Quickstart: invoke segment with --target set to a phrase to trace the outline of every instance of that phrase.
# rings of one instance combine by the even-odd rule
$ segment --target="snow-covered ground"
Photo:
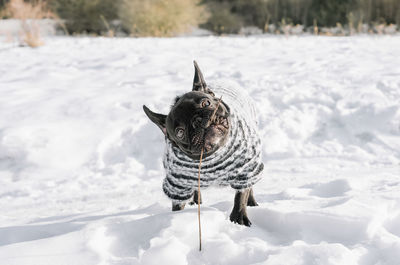
[[[222,38],[120,39],[55,37],[47,39],[45,46],[36,49],[12,47],[4,42],[0,45],[0,264],[58,264],[175,264],[281,264],[400,265],[400,37],[389,36],[327,37],[276,37]],[[166,114],[174,97],[191,89],[193,74],[192,59],[197,60],[208,82],[228,79],[241,85],[254,99],[260,111],[260,133],[264,141],[263,156],[265,167],[263,178],[254,188],[256,198],[260,206],[247,209],[253,226],[249,228],[233,224],[228,219],[233,203],[234,191],[229,188],[203,190],[202,212],[203,252],[198,252],[197,207],[188,205],[182,212],[170,212],[170,202],[162,192],[161,185],[164,175],[161,161],[164,148],[162,133],[143,115],[142,104]]]

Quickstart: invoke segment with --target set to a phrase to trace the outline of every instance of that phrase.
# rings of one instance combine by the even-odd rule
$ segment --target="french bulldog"
[[[191,204],[202,202],[198,201],[197,184],[198,165],[202,150],[204,150],[202,164],[201,187],[207,187],[211,185],[230,186],[236,190],[233,209],[230,215],[230,221],[243,225],[252,226],[247,214],[247,206],[257,206],[252,187],[260,178],[264,166],[261,160],[261,142],[257,132],[257,119],[248,113],[255,113],[249,110],[251,104],[247,95],[230,88],[217,87],[213,88],[207,85],[198,64],[194,61],[195,71],[192,90],[180,96],[176,97],[168,115],[161,114],[153,112],[144,105],[143,109],[148,118],[158,126],[165,136],[166,146],[163,163],[167,175],[163,183],[163,191],[172,201],[172,211],[182,210],[189,199],[193,198]],[[218,91],[223,96],[220,105],[218,95]],[[210,119],[215,110],[215,115]]]

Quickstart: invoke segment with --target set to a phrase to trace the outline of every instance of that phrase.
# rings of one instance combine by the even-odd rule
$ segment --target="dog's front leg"
[[[247,201],[247,206],[258,206],[258,204],[255,199],[254,196],[253,190],[254,189],[250,188],[248,202]]]
[[[185,202],[181,203],[177,202],[172,202],[172,211],[178,211],[183,210],[185,206]]]
[[[247,216],[247,212],[246,208],[247,206],[251,188],[249,188],[236,192],[234,200],[234,206],[232,211],[230,215],[230,219],[232,222],[240,224],[240,225],[251,226],[251,222]]]
[[[192,200],[189,204],[191,205],[195,204],[199,204],[198,198],[200,197],[200,204],[202,204],[202,202],[201,193],[196,190],[195,189],[194,194]]]

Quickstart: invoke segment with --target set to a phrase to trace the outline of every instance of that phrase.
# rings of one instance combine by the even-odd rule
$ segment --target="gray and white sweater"
[[[231,128],[229,134],[229,138],[225,145],[210,156],[202,160],[200,183],[201,187],[207,187],[213,185],[225,186],[230,185],[233,189],[241,190],[250,187],[260,180],[262,171],[264,166],[261,159],[261,155],[262,151],[260,138],[257,132],[257,119],[254,105],[250,97],[240,89],[237,85],[231,84],[229,87],[217,85],[210,88],[218,98],[222,95],[223,101],[229,106],[231,115]],[[197,187],[199,162],[190,158],[166,139],[166,146],[163,163],[166,171],[166,177],[163,182],[163,189],[165,194],[171,199],[176,202],[182,202],[190,199]]]

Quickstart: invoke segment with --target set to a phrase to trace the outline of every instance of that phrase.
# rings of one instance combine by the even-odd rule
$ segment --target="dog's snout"
[[[192,121],[192,124],[193,128],[200,128],[202,125],[203,121],[202,117],[198,116],[195,116]]]

